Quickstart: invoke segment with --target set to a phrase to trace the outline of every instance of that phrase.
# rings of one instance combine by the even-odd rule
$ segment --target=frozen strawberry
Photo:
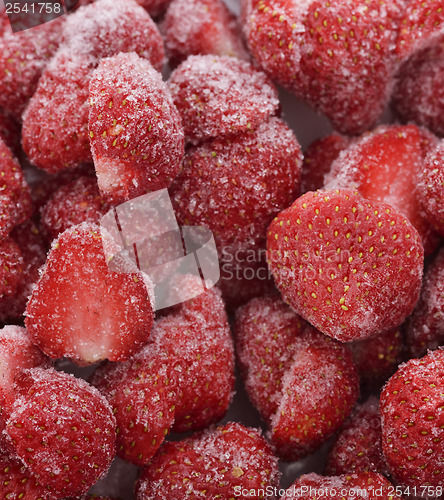
[[[12,115],[17,121],[21,121],[21,115],[37,86],[38,81],[46,65],[57,49],[62,37],[62,28],[65,20],[63,16],[40,26],[17,33],[12,33],[11,27],[7,27],[0,40],[0,107]]]
[[[11,403],[14,397],[14,379],[22,370],[43,365],[48,366],[47,359],[37,347],[33,345],[32,340],[25,328],[13,325],[8,325],[0,329],[0,407],[7,403]]]
[[[92,161],[89,143],[88,123],[89,103],[89,85],[93,70],[97,67],[101,59],[122,52],[137,52],[140,56],[149,59],[158,70],[162,67],[164,55],[162,39],[157,27],[144,9],[131,0],[99,0],[70,15],[63,31],[64,41],[46,69],[23,117],[23,147],[31,162],[37,166],[51,173],[76,166],[83,162]]]
[[[426,254],[431,254],[438,244],[438,238],[422,214],[420,208],[418,190],[418,179],[420,170],[424,162],[423,131],[414,125],[401,126],[397,125],[379,127],[369,134],[366,134],[340,155],[333,164],[330,173],[326,176],[326,189],[341,188],[355,189],[365,198],[386,203],[405,214],[421,235]]]
[[[46,488],[36,478],[31,475],[24,464],[18,459],[14,457],[7,451],[0,448],[0,484],[2,488],[1,492],[3,497],[8,500],[50,500],[50,494]]]
[[[333,190],[307,193],[295,201],[292,206],[279,214],[270,226],[267,245],[269,264],[278,288],[292,308],[322,332],[342,341],[358,340],[395,328],[411,313],[419,296],[423,267],[423,249],[418,232],[404,216],[390,206],[379,202],[366,200],[352,190]]]
[[[14,296],[23,281],[23,270],[24,262],[22,254],[19,247],[12,238],[7,238],[0,241],[0,303],[4,300]]]
[[[175,404],[178,399],[177,394],[176,373],[167,362],[157,357],[156,349],[150,345],[146,347],[137,355],[129,361],[119,365],[107,365],[97,370],[93,377],[92,382],[108,400],[113,409],[113,413],[117,422],[117,454],[126,460],[138,465],[147,465],[168,434],[174,422]]]
[[[35,210],[38,213],[48,201],[56,192],[60,188],[74,181],[80,177],[86,176],[96,178],[93,164],[83,164],[75,168],[61,171],[53,175],[47,174],[41,172],[42,176],[30,184],[31,192],[31,196]]]
[[[148,11],[150,15],[156,18],[164,12],[171,0],[137,0],[138,3]]]
[[[368,389],[372,389],[380,387],[396,370],[402,360],[404,347],[403,338],[400,329],[393,329],[378,335],[368,338],[349,343],[348,346],[351,351],[356,365],[360,375],[361,381]]]
[[[236,342],[237,352],[246,388],[250,398],[271,428],[271,439],[281,457],[285,460],[296,460],[319,448],[342,424],[356,401],[359,390],[359,382],[351,355],[341,344],[317,332],[278,298],[256,298],[238,311],[236,319]]]
[[[31,215],[32,211],[31,199],[29,187],[24,178],[20,165],[2,139],[0,137],[0,171],[1,175],[0,192],[0,238],[6,237],[14,227],[23,222]]]
[[[19,457],[28,468],[31,474],[57,498],[84,494],[107,471],[115,452],[115,420],[111,408],[106,400],[96,389],[85,382],[70,375],[50,369],[32,368],[23,373],[16,383],[21,393],[8,410],[8,417],[5,433]]]
[[[99,187],[105,199],[113,203],[117,203],[169,186],[174,178],[179,172],[184,152],[184,137],[180,116],[159,73],[145,60],[134,54],[122,54],[103,60],[93,74],[90,86],[90,101],[89,124],[91,148],[97,175]]]
[[[444,344],[444,249],[441,249],[432,262],[426,267],[420,297],[417,305],[410,318],[408,319],[405,330],[405,337],[408,350],[410,357],[420,357],[426,354],[428,349],[435,349]]]
[[[53,358],[68,357],[77,362],[86,364],[108,359],[114,361],[126,359],[139,349],[148,339],[153,321],[152,285],[148,277],[139,271],[134,264],[123,262],[117,271],[109,268],[105,259],[103,245],[111,244],[111,237],[94,223],[83,223],[67,230],[54,241],[42,274],[30,298],[26,311],[26,326],[36,344],[48,355]]]
[[[227,317],[218,291],[210,290],[199,296],[175,307],[173,311],[156,322],[149,343],[128,362],[118,365],[106,365],[94,374],[93,382],[108,399],[113,407],[118,427],[117,445],[119,456],[138,465],[147,464],[161,444],[170,429],[178,432],[203,428],[221,419],[225,413],[231,400],[234,381],[233,349]],[[180,284],[181,288],[194,286],[194,278],[188,277]]]
[[[288,205],[298,196],[302,158],[301,149],[293,133],[283,121],[273,117],[253,131],[246,132],[231,139],[223,138],[213,140],[187,151],[182,172],[174,182],[170,191],[178,220],[183,225],[201,225],[209,227],[213,231],[221,262],[222,287],[228,294],[227,299],[235,303],[243,295],[250,299],[256,286],[259,290],[263,287],[260,282],[270,282],[265,262],[265,243],[266,229],[275,214]]]
[[[341,151],[347,148],[350,143],[350,139],[337,133],[333,133],[329,135],[316,140],[311,144],[304,153],[304,160],[302,168],[301,183],[301,192],[315,191],[322,188],[325,182],[324,177],[330,170],[332,164],[336,159]]]
[[[248,59],[248,54],[243,45],[239,27],[235,17],[230,12],[222,0],[173,0],[169,6],[163,22],[163,27],[166,49],[170,64],[178,64],[191,55],[197,55],[212,54],[222,56],[231,56],[243,59]]]
[[[426,46],[430,46],[436,42],[437,38],[444,34],[444,13],[443,15],[444,3],[442,0],[412,0],[407,3],[400,27],[397,43],[397,51],[400,58],[405,59],[417,51]]]
[[[415,54],[401,67],[397,77],[397,84],[394,91],[392,104],[398,117],[405,122],[411,121],[427,127],[438,135],[444,136],[444,91],[441,84],[444,78],[444,40]]]
[[[339,132],[347,134],[358,134],[372,127],[381,115],[390,96],[393,75],[397,67],[395,46],[398,28],[404,8],[405,0],[384,1],[370,0],[332,0],[328,2],[317,0],[244,0],[243,10],[244,30],[250,50],[257,61],[269,76],[307,102],[317,111],[324,113]]]
[[[58,236],[58,234],[75,225],[86,222],[98,223],[102,216],[106,214],[110,207],[102,198],[99,191],[96,180],[91,177],[79,177],[78,179],[60,188],[50,199],[43,208],[41,212],[41,226],[43,233],[47,236],[50,241]]]
[[[434,350],[421,359],[412,359],[400,367],[387,383],[381,395],[380,405],[382,418],[382,428],[383,450],[386,461],[393,478],[401,485],[420,488],[424,486],[442,487],[444,483],[444,472],[442,465],[444,458],[442,443],[444,436],[444,403],[443,399],[444,385],[444,350]],[[426,496],[423,490],[419,496]],[[430,496],[436,496],[433,492]]]
[[[174,102],[181,114],[186,138],[193,144],[197,144],[202,141],[224,135],[231,135],[257,128],[263,122],[277,111],[279,104],[277,90],[267,76],[247,62],[233,57],[210,55],[191,56],[178,67],[171,75],[168,83]]]
[[[0,137],[4,142],[9,149],[16,155],[18,155],[20,148],[20,130],[18,125],[16,121],[9,115],[0,109]]]
[[[441,236],[444,236],[444,210],[443,206],[444,198],[444,140],[441,140],[434,150],[429,153],[423,164],[419,174],[418,193],[420,205],[427,220]]]
[[[269,488],[273,490],[278,485],[279,475],[276,459],[270,446],[258,430],[245,427],[237,423],[230,423],[223,426],[206,430],[182,441],[167,443],[160,449],[150,465],[144,470],[136,488],[136,500],[164,499],[175,500],[186,498],[231,498],[240,497],[240,491],[256,491]]]
[[[399,500],[402,498],[396,494],[395,486],[379,473],[371,472],[359,472],[357,473],[326,477],[313,473],[300,476],[292,486],[284,492],[280,499],[285,500],[312,500],[320,498],[331,500],[379,500],[382,498],[389,500]]]
[[[46,262],[46,250],[44,242],[35,224],[30,219],[13,230],[11,234],[11,239],[17,244],[23,259],[21,278],[14,293],[8,297],[4,297],[0,302],[0,320],[4,322],[11,321],[22,321],[27,302],[35,284],[39,277],[39,268]]]
[[[365,403],[357,405],[341,429],[334,442],[329,452],[326,468],[326,474],[331,476],[364,472],[378,472],[387,476],[387,469],[383,455],[382,450],[381,418],[379,410],[379,402],[377,398],[372,396]]]

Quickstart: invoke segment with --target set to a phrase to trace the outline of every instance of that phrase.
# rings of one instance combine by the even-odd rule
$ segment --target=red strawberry
[[[379,388],[396,370],[402,359],[404,343],[403,345],[403,338],[399,329],[393,329],[378,335],[368,338],[349,343],[348,346],[351,351],[361,379],[367,389]]]
[[[160,74],[156,72],[149,62],[134,54],[122,54],[103,60],[93,74],[90,86],[90,103],[89,124],[91,148],[97,175],[99,187],[104,197],[111,202],[118,203],[158,189],[168,187],[180,169],[184,151],[184,136],[179,114],[174,105]]]
[[[397,125],[379,127],[369,134],[365,134],[348,149],[339,155],[326,179],[326,189],[341,188],[355,189],[365,198],[390,204],[394,208],[405,214],[421,235],[426,254],[432,253],[438,242],[437,237],[421,213],[417,189],[419,172],[424,160],[424,149],[428,146],[423,141],[432,141],[428,133],[423,131],[414,125],[401,126]]]
[[[398,28],[404,8],[405,0],[382,1],[376,0],[333,0],[326,2],[319,0],[244,0],[243,15],[245,22],[244,30],[252,54],[268,75],[306,101],[318,111],[326,114],[336,130],[348,134],[359,134],[373,126],[381,115],[390,96],[393,75],[397,66],[394,51]]]
[[[0,165],[1,181],[0,186],[1,190],[0,199],[0,238],[6,237],[13,228],[27,219],[31,215],[32,211],[31,200],[29,188],[23,176],[20,165],[2,139],[0,137]]]
[[[147,13],[132,0],[99,0],[69,16],[64,29],[64,41],[40,79],[38,86],[23,117],[24,124],[22,133],[24,150],[33,164],[51,173],[92,160],[89,143],[88,124],[88,111],[89,84],[93,71],[103,57],[111,56],[120,52],[137,52],[140,56],[149,59],[158,70],[162,67],[164,55],[162,39],[157,27]]]
[[[347,148],[351,142],[349,138],[336,133],[334,133],[316,140],[311,144],[304,153],[304,160],[302,168],[301,185],[301,192],[314,191],[321,189],[324,185],[324,177],[330,170],[332,164],[336,159],[341,151]]]
[[[19,122],[22,113],[37,86],[38,81],[46,65],[57,49],[61,41],[61,31],[66,18],[62,16],[52,21],[28,30],[13,34],[9,25],[0,39],[0,107],[11,114]]]
[[[397,114],[404,122],[413,121],[428,128],[438,135],[444,136],[444,122],[443,118],[444,108],[444,91],[441,84],[444,77],[444,39],[440,42],[414,54],[401,68],[397,77],[397,82],[392,99],[392,103]]]
[[[407,3],[401,24],[397,44],[397,50],[399,57],[405,59],[415,52],[428,45],[430,46],[435,43],[437,38],[444,34],[444,2],[441,0],[412,0]]]
[[[15,396],[14,391],[14,379],[22,370],[48,364],[46,358],[38,348],[33,345],[32,341],[25,328],[13,325],[8,325],[0,329],[0,407],[6,404],[11,403]]]
[[[346,474],[338,476],[326,477],[313,473],[300,476],[296,481],[281,497],[282,500],[312,500],[320,498],[331,500],[398,500],[402,498],[395,493],[396,489],[383,475],[373,472],[360,472],[353,474]]]
[[[0,303],[14,296],[24,280],[23,273],[24,260],[19,247],[12,238],[7,238],[0,241]]]
[[[168,315],[157,321],[148,344],[130,360],[120,365],[106,365],[95,373],[93,382],[109,400],[114,409],[118,427],[118,454],[123,458],[139,465],[147,464],[161,444],[169,430],[182,431],[203,428],[221,419],[225,413],[231,400],[234,381],[233,349],[228,322],[218,291],[210,290],[203,294],[178,306]],[[195,286],[195,279],[189,277],[179,284],[181,288]]]
[[[156,350],[149,345],[131,360],[119,365],[107,365],[97,370],[93,377],[92,382],[108,400],[113,409],[113,413],[117,422],[117,454],[126,460],[138,465],[147,465],[164,440],[173,425],[178,388],[177,387],[176,374],[166,362],[157,356]]]
[[[41,209],[55,193],[57,190],[83,176],[96,178],[93,164],[85,164],[75,168],[61,171],[53,175],[43,173],[39,178],[30,184],[32,201],[36,212],[39,213]]]
[[[41,276],[28,303],[26,311],[26,324],[29,332],[38,346],[52,358],[68,357],[79,363],[92,363],[105,359],[116,361],[126,359],[141,347],[148,339],[153,321],[153,309],[151,283],[146,276],[128,263],[123,263],[122,272],[110,270],[105,260],[103,244],[110,244],[110,236],[94,224],[84,223],[66,230],[54,242]]]
[[[41,212],[41,225],[43,233],[47,236],[50,241],[58,236],[58,234],[75,225],[84,222],[89,222],[98,223],[101,218],[110,208],[108,204],[101,198],[95,178],[82,176],[57,190],[43,208]]]
[[[11,234],[11,238],[17,245],[20,250],[21,256],[23,260],[21,277],[14,294],[8,297],[4,297],[0,302],[0,320],[5,322],[8,320],[13,321],[22,320],[28,298],[32,291],[33,287],[39,276],[39,268],[46,262],[46,249],[42,238],[38,230],[32,221],[28,220],[13,230]]]
[[[18,381],[18,388],[22,393],[8,409],[8,418],[5,432],[19,457],[41,484],[57,498],[84,494],[107,470],[115,453],[115,419],[105,398],[94,388],[84,381],[52,369],[33,368],[25,372]]]
[[[387,470],[382,451],[381,418],[379,410],[379,402],[377,398],[372,395],[366,402],[355,407],[355,408],[341,429],[335,440],[333,445],[329,452],[326,470],[327,475],[338,475],[365,472],[378,472],[387,476]]]
[[[434,259],[426,269],[420,296],[419,300],[411,317],[408,319],[405,330],[406,343],[410,357],[420,357],[427,353],[427,349],[434,349],[444,344],[444,249],[441,249]]]
[[[208,54],[237,57],[241,59],[248,59],[248,54],[243,45],[239,28],[235,16],[230,13],[223,0],[173,0],[169,6],[162,25],[164,33],[166,49],[169,61],[175,65],[186,59],[189,55]]]
[[[187,151],[182,172],[174,182],[170,191],[178,220],[182,225],[201,225],[209,227],[213,231],[221,262],[222,289],[227,293],[226,299],[237,305],[239,301],[251,298],[256,289],[262,290],[270,281],[265,261],[265,241],[266,229],[275,214],[292,202],[298,196],[302,153],[294,134],[282,120],[273,117],[253,131],[246,132],[231,139],[223,138],[213,140]]]
[[[236,345],[247,391],[251,399],[271,428],[271,439],[281,457],[285,460],[296,460],[319,448],[341,425],[350,412],[358,396],[359,380],[350,354],[344,346],[314,330],[277,298],[256,298],[239,310],[236,320]]]
[[[309,192],[297,199],[291,207],[279,214],[270,226],[268,237],[268,253],[269,265],[279,289],[288,303],[308,321],[324,333],[343,341],[356,340],[387,331],[400,325],[413,309],[419,296],[423,266],[423,250],[418,233],[406,218],[390,206],[374,201],[369,201],[349,190]]]
[[[2,498],[9,500],[51,500],[50,494],[44,486],[34,477],[30,473],[20,460],[14,457],[7,451],[0,448],[0,481]]]
[[[390,471],[394,479],[403,486],[417,487],[420,496],[426,497],[428,485],[435,492],[437,487],[442,487],[444,483],[444,471],[442,466],[444,459],[444,450],[442,446],[444,435],[444,402],[443,398],[444,386],[444,351],[436,349],[421,359],[412,359],[400,367],[387,383],[381,395],[380,405],[382,418],[383,451]],[[431,496],[442,496],[439,494],[427,493]]]
[[[20,148],[20,131],[19,127],[17,123],[11,116],[0,109],[0,137],[4,142],[9,149],[16,155],[18,155]]]
[[[224,135],[233,135],[254,129],[276,112],[279,105],[277,90],[266,75],[248,63],[233,57],[210,55],[191,56],[171,74],[168,84],[175,104],[181,114],[186,138],[193,144],[197,144],[202,141]]]
[[[438,231],[442,237],[444,234],[444,210],[443,206],[444,196],[444,140],[441,140],[434,150],[432,150],[426,158],[420,171],[418,189],[419,202],[429,223]]]
[[[157,17],[163,13],[168,6],[171,0],[136,0],[142,7],[148,11],[151,16]]]
[[[164,445],[157,454],[150,465],[143,472],[136,489],[136,500],[162,499],[179,500],[186,498],[244,498],[238,494],[243,490],[256,491],[260,488],[264,489],[277,487],[279,475],[276,459],[270,446],[257,430],[245,427],[236,423],[230,423],[223,426],[210,429],[179,442],[171,442]]]

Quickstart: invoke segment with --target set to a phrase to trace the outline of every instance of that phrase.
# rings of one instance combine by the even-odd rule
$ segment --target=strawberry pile
[[[65,2],[69,13],[14,34],[5,7],[0,9],[0,500],[161,500],[257,498],[315,500],[441,499],[444,495],[444,105],[444,0],[82,0]]]

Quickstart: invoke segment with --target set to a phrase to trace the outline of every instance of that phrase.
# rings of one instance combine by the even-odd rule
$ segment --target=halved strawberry
[[[89,177],[82,176],[70,183],[65,185],[58,189],[41,210],[41,219],[40,223],[43,232],[50,242],[60,234],[60,233],[73,226],[85,222],[98,223],[100,219],[109,210],[110,206],[101,198],[96,179]]]
[[[190,57],[174,70],[169,79],[168,84],[174,102],[182,117],[186,139],[194,144],[223,135],[232,135],[254,129],[278,111],[279,102],[276,88],[266,75],[247,62],[233,57],[210,55],[198,55]]]
[[[406,218],[389,205],[367,200],[351,190],[331,190],[306,193],[275,218],[269,229],[267,246],[269,265],[278,287],[286,301],[304,318],[324,333],[342,341],[350,341],[368,337],[399,326],[412,311],[419,296],[423,267],[423,250],[418,233]]]
[[[329,172],[332,164],[336,159],[341,151],[347,148],[352,140],[345,136],[335,133],[329,135],[316,140],[311,144],[304,153],[304,160],[302,168],[301,183],[301,192],[315,191],[322,188],[325,182],[325,177]]]
[[[420,209],[418,187],[419,173],[424,161],[424,156],[425,141],[433,140],[428,138],[430,134],[413,125],[383,125],[354,142],[351,147],[341,153],[332,165],[331,170],[326,179],[325,189],[342,188],[355,189],[365,198],[390,204],[394,208],[405,214],[421,235],[426,254],[432,253],[437,246],[438,238],[422,214]]]
[[[307,474],[300,476],[290,488],[285,491],[281,499],[296,500],[312,500],[314,494],[316,499],[321,498],[331,500],[381,500],[381,498],[389,500],[400,500],[402,497],[396,494],[396,490],[395,486],[379,473],[371,472],[359,472],[354,474],[346,474],[338,476],[332,476],[326,477],[313,473]]]
[[[22,136],[24,149],[33,164],[51,173],[76,166],[83,162],[92,161],[89,143],[88,121],[89,103],[89,85],[93,70],[97,67],[102,58],[122,52],[135,52],[151,61],[156,68],[160,69],[163,64],[164,52],[161,36],[156,26],[146,11],[131,0],[100,0],[82,8],[69,16],[63,31],[64,41],[44,72],[24,114]]]
[[[5,432],[6,436],[19,457],[36,479],[57,498],[84,494],[107,471],[115,452],[115,420],[108,402],[96,389],[85,382],[65,373],[57,372],[53,369],[33,368],[24,372],[17,380],[17,390],[21,392],[9,409]]]
[[[372,395],[368,400],[361,404],[356,406],[341,429],[334,442],[329,452],[328,459],[326,466],[326,474],[334,476],[338,475],[365,472],[376,472],[387,475],[387,468],[382,451],[382,442],[381,419],[379,408],[379,400]]]
[[[99,187],[105,199],[113,203],[121,202],[155,190],[168,187],[180,170],[184,152],[184,137],[180,116],[160,75],[149,62],[132,53],[119,55],[102,60],[98,68],[94,71],[90,86],[90,96],[89,129],[91,148],[97,175]]]
[[[208,54],[237,57],[241,59],[248,59],[248,54],[243,45],[240,30],[235,17],[228,9],[223,0],[173,0],[169,6],[162,25],[167,53],[170,63],[177,65],[191,55]]]
[[[219,292],[215,290],[209,290],[204,294],[178,306],[170,313],[156,322],[149,343],[131,359],[122,364],[106,365],[95,372],[92,382],[108,399],[114,410],[118,425],[117,452],[122,458],[138,465],[148,464],[170,430],[183,431],[203,428],[219,420],[224,415],[231,400],[234,381],[233,349],[228,322]],[[194,286],[194,278],[188,277],[180,284],[181,288]]]
[[[21,121],[21,115],[37,86],[38,81],[45,67],[55,52],[62,39],[62,28],[66,18],[63,16],[40,26],[14,34],[8,25],[0,39],[0,107],[10,113],[17,121]]]
[[[25,221],[32,213],[32,207],[29,187],[24,178],[20,165],[2,139],[0,137],[0,171],[1,175],[0,188],[0,238],[6,237],[14,227]]]
[[[278,298],[265,297],[254,299],[238,311],[236,319],[236,347],[247,391],[250,398],[270,427],[270,437],[280,456],[285,460],[295,460],[305,456],[321,446],[342,424],[356,401],[359,390],[359,381],[351,355],[344,346],[315,330]]]
[[[405,6],[405,0],[380,1],[376,0],[331,0],[327,2],[320,0],[244,0],[243,15],[245,22],[244,29],[250,50],[257,61],[269,76],[309,103],[317,110],[326,114],[337,131],[347,134],[359,134],[373,126],[381,115],[390,96],[393,75],[397,67],[395,52],[397,32]]]
[[[155,498],[167,498],[171,500],[181,500],[185,498],[235,498],[241,491],[257,491],[261,488],[274,490],[277,486],[279,477],[276,459],[270,446],[258,430],[246,427],[237,423],[230,423],[223,426],[209,429],[184,440],[165,444],[159,451],[149,466],[144,470],[136,487],[136,500],[147,500]]]
[[[444,475],[443,465],[444,459],[444,449],[442,445],[444,437],[444,350],[437,349],[420,359],[412,359],[400,367],[387,383],[381,395],[380,405],[382,418],[382,434],[384,455],[393,478],[404,487],[417,488],[419,498],[440,496],[435,494],[436,488],[443,487]],[[428,491],[427,486],[432,487]]]
[[[111,237],[94,223],[83,223],[64,231],[53,244],[41,276],[28,303],[26,311],[26,324],[29,332],[38,346],[52,358],[68,357],[79,363],[93,363],[104,359],[117,360],[127,359],[148,340],[153,322],[152,286],[150,280],[134,266],[129,263],[118,272],[110,270],[106,261],[103,245],[109,243]]]

